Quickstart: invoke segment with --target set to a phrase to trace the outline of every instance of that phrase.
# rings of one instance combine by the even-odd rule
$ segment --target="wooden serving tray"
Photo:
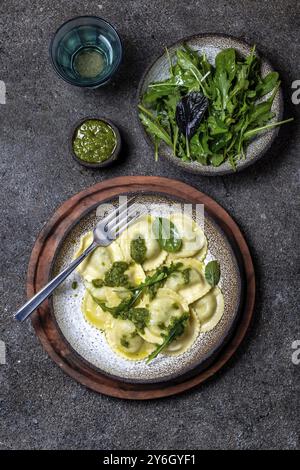
[[[244,272],[244,300],[243,307],[234,331],[226,344],[207,367],[192,377],[183,377],[160,383],[130,383],[122,381],[101,373],[80,357],[70,346],[61,333],[51,313],[51,302],[47,299],[32,316],[32,323],[36,333],[45,349],[53,360],[68,374],[82,384],[97,392],[119,398],[144,400],[165,397],[177,394],[190,389],[202,383],[216,373],[230,359],[241,343],[248,329],[253,313],[255,297],[255,276],[251,256],[245,240],[237,225],[225,210],[208,196],[182,182],[161,177],[141,176],[129,176],[111,179],[97,184],[75,195],[61,205],[39,234],[33,249],[29,264],[27,280],[27,297],[31,297],[47,283],[51,274],[52,263],[61,242],[74,224],[92,209],[98,206],[101,202],[126,193],[137,193],[142,192],[157,193],[184,200],[192,204],[204,204],[206,213],[217,222],[235,248],[240,260],[241,267]]]

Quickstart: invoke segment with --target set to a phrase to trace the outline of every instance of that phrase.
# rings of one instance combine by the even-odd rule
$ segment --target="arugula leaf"
[[[217,116],[213,115],[210,115],[207,120],[209,131],[210,129],[210,135],[213,136],[226,133],[228,132],[228,127],[222,119]]]
[[[140,118],[143,123],[150,133],[155,135],[158,138],[164,141],[167,145],[172,146],[172,141],[169,135],[161,125],[156,121],[152,120],[143,112],[141,113],[140,114]],[[140,108],[143,111],[141,108],[141,105]]]
[[[285,120],[273,123],[263,126],[247,131],[244,135],[244,139],[249,139],[259,133],[270,129],[274,127],[281,126],[279,125],[285,124],[294,120],[294,118],[290,118]]]
[[[185,49],[177,49],[177,62],[180,67],[184,70],[193,75],[196,81],[197,87],[194,91],[201,89],[205,96],[209,95],[207,88],[203,79],[205,74],[202,74],[198,67],[198,58]]]
[[[235,76],[236,72],[236,54],[234,49],[232,48],[227,48],[218,53],[215,59],[215,61],[216,75],[226,73],[228,81],[231,82]]]
[[[276,86],[279,81],[279,74],[276,72],[270,72],[270,73],[266,75],[263,79],[261,79],[255,90],[256,91],[256,95],[258,98],[263,96],[267,94],[273,90]]]
[[[168,333],[165,336],[164,340],[162,344],[157,346],[157,348],[148,356],[147,360],[147,364],[157,357],[160,352],[164,349],[174,340],[183,333],[187,323],[189,317],[189,313],[185,313],[179,318],[175,318],[169,329]]]
[[[271,105],[273,104],[268,101],[253,105],[250,106],[248,112],[249,124],[262,124],[266,122],[270,119],[271,112]]]
[[[227,134],[223,134],[218,136],[214,141],[211,146],[211,150],[214,154],[218,153],[227,146],[228,142],[232,139],[232,135],[229,131]]]
[[[218,262],[219,261],[213,260],[208,263],[205,267],[205,278],[210,285],[213,286],[217,285],[219,281],[220,277],[220,266]]]
[[[147,92],[145,93],[143,97],[143,101],[145,104],[150,105],[155,102],[159,99],[163,97],[167,97],[170,94],[175,90],[177,85],[175,80],[173,78],[169,80],[162,82],[157,82],[149,85],[148,88]]]
[[[123,317],[124,312],[126,312],[131,308],[134,303],[136,298],[134,295],[130,295],[130,297],[123,299],[120,303],[120,304],[115,307],[110,307],[106,305],[106,303],[101,301],[94,296],[90,290],[88,290],[91,296],[97,305],[99,305],[103,310],[108,312],[112,314],[115,318],[119,317]]]
[[[155,273],[151,276],[147,276],[145,281],[146,285],[146,292],[148,293],[151,300],[154,299],[159,288],[163,287],[164,284],[168,277],[172,275],[174,272],[179,271],[183,267],[182,263],[172,263],[168,266],[164,265],[158,268]]]
[[[225,159],[225,155],[223,154],[213,154],[210,160],[212,164],[214,167],[218,167]]]

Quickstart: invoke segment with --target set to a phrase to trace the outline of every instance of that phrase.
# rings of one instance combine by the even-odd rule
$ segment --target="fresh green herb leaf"
[[[215,286],[218,284],[220,277],[220,266],[218,262],[219,261],[213,260],[208,263],[205,267],[205,278],[207,281],[211,286]]]
[[[244,138],[246,139],[250,139],[251,138],[257,134],[264,131],[269,130],[269,129],[274,127],[279,126],[286,123],[291,122],[295,119],[293,118],[288,118],[290,119],[286,119],[286,120],[273,123],[267,125],[252,129],[248,131],[244,134]]]
[[[263,96],[267,94],[273,90],[276,86],[279,80],[279,74],[276,72],[270,72],[270,73],[265,76],[265,77],[261,79],[257,86],[255,90],[256,91],[256,95],[258,98]]]
[[[189,318],[189,312],[182,314],[182,316],[178,318],[175,317],[169,326],[167,333],[164,336],[164,340],[162,344],[157,346],[157,348],[149,355],[147,359],[147,363],[151,362],[155,358],[156,358],[161,351],[167,347],[170,343],[183,334]]]
[[[213,155],[212,155],[210,160],[213,166],[216,167],[220,166],[220,164],[222,164],[225,159],[225,155],[223,154],[215,154]]]
[[[230,82],[232,82],[236,74],[236,54],[234,49],[232,48],[227,48],[218,53],[215,59],[215,62],[216,74],[223,73],[225,72],[228,80]]]
[[[152,228],[153,232],[161,247],[163,249],[168,252],[172,253],[177,252],[181,249],[182,243],[180,236],[176,227],[173,222],[167,219],[161,217],[157,217],[153,223]]]
[[[197,130],[206,110],[208,106],[208,101],[206,97],[199,92],[192,92],[182,98],[177,105],[176,110],[176,122],[179,129],[186,141],[187,155],[188,159],[190,157],[189,146],[189,142]]]
[[[151,300],[155,297],[157,292],[159,288],[163,287],[164,284],[168,277],[174,273],[180,271],[183,265],[179,262],[180,263],[172,263],[168,266],[164,265],[158,268],[152,276],[147,276],[145,281],[146,287],[147,285],[146,292],[148,293]]]
[[[172,141],[169,135],[163,127],[159,124],[157,119],[153,116],[153,120],[148,117],[144,111],[140,113],[140,117],[143,123],[150,133],[154,135],[158,138],[164,141],[167,145],[172,146]],[[142,110],[141,107],[140,105],[140,109]]]

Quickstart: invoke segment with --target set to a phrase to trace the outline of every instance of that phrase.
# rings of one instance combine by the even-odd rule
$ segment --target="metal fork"
[[[52,293],[73,271],[81,262],[99,246],[108,246],[127,228],[146,211],[142,210],[137,211],[137,207],[132,202],[135,198],[135,196],[128,201],[126,201],[97,224],[93,232],[93,241],[91,245],[65,269],[54,278],[40,291],[37,294],[21,307],[15,315],[16,320],[20,322],[24,321],[45,299],[49,297]]]

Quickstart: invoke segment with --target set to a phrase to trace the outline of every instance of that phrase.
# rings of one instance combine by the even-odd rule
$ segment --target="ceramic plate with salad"
[[[195,173],[214,175],[232,173],[242,169],[259,159],[271,145],[281,125],[288,123],[291,119],[282,120],[283,104],[279,75],[265,59],[259,57],[255,47],[232,37],[215,35],[197,35],[179,42],[165,49],[162,54],[147,70],[141,82],[138,93],[138,115],[146,136],[153,148],[153,158],[157,160],[161,156],[185,170]]]

